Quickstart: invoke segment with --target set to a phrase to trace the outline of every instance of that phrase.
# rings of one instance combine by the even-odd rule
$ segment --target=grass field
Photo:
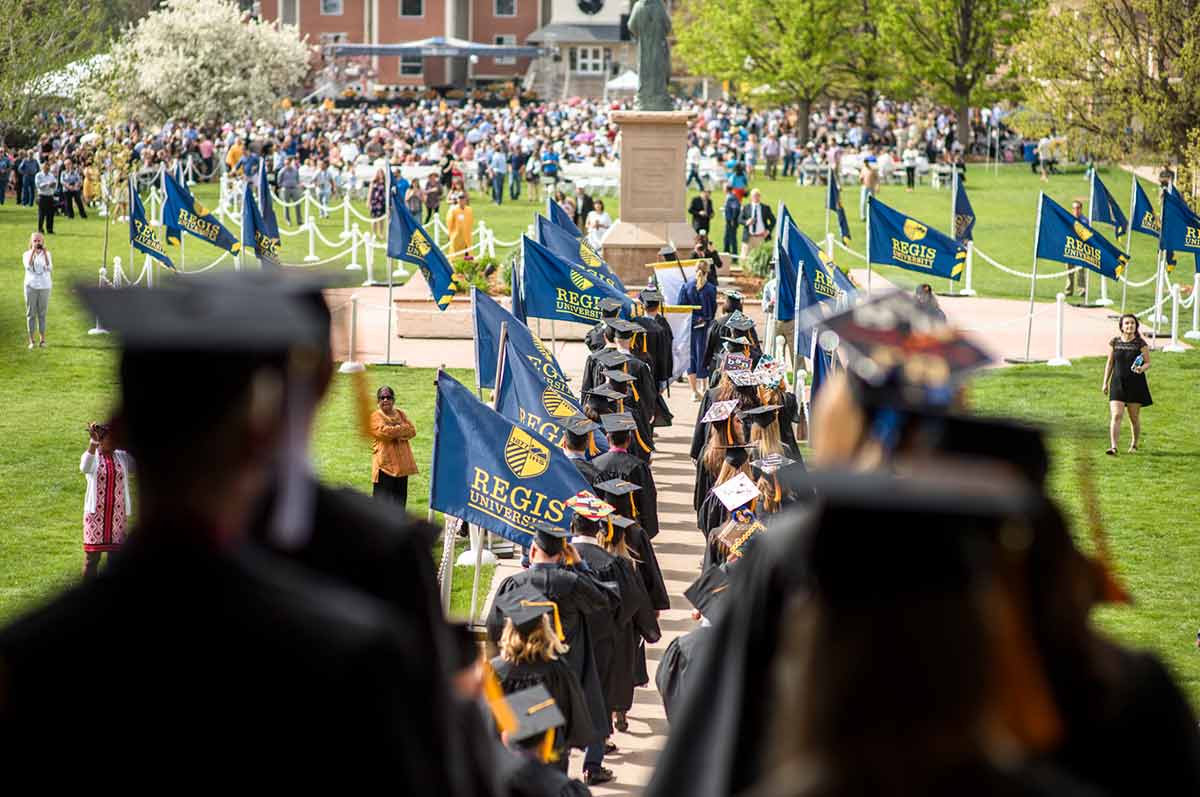
[[[992,371],[979,378],[972,394],[980,410],[1044,421],[1054,432],[1056,463],[1051,486],[1075,519],[1081,517],[1073,464],[1079,446],[1095,457],[1104,511],[1121,571],[1139,602],[1132,608],[1100,612],[1100,624],[1125,640],[1157,650],[1169,661],[1196,704],[1200,706],[1200,654],[1194,645],[1200,605],[1189,576],[1200,551],[1200,527],[1194,507],[1193,470],[1200,461],[1196,419],[1200,414],[1200,354],[1156,355],[1149,379],[1157,403],[1146,411],[1143,453],[1106,458],[1106,406],[1098,391],[1103,361],[1082,359],[1065,369],[1022,368]],[[25,345],[20,256],[35,225],[35,211],[10,202],[0,208],[0,247],[10,265],[0,275],[0,392],[5,410],[0,417],[0,529],[0,623],[76,578],[81,563],[80,524],[84,480],[76,468],[86,442],[85,423],[106,415],[114,392],[112,340],[85,334],[92,325],[69,295],[73,282],[95,283],[103,252],[103,220],[58,220],[57,234],[47,239],[55,260],[55,290],[49,306],[49,349],[28,352]],[[1015,269],[1028,270],[1039,182],[1024,166],[1011,166],[992,178],[973,166],[967,184],[978,217],[977,242],[983,251]],[[320,475],[328,481],[368,490],[370,450],[353,428],[349,386],[339,376],[319,418],[313,452]],[[423,474],[410,484],[410,507],[417,515],[426,513],[432,420],[432,370],[373,367],[371,384],[390,383],[420,431],[414,449]],[[757,179],[767,202],[785,201],[805,231],[817,238],[823,233],[823,189]],[[950,193],[923,187],[913,194],[889,185],[880,198],[936,227],[947,226]],[[523,199],[497,208],[478,195],[474,200],[476,219],[486,221],[503,241],[517,239],[537,207]],[[976,287],[983,295],[1028,298],[1028,283],[977,263]],[[1081,172],[1053,178],[1047,190],[1062,204],[1087,192]],[[1135,235],[1131,275],[1137,280],[1153,262],[1153,241]],[[187,269],[212,263],[217,252],[194,239],[187,243]],[[306,236],[284,239],[283,261],[297,264],[307,252]],[[861,250],[863,229],[857,221],[857,189],[846,190],[855,248]],[[455,579],[455,603],[464,609],[469,596],[470,568],[461,568]],[[1128,197],[1129,177],[1119,172],[1101,172],[1116,198]],[[357,283],[364,277],[335,263],[321,268],[334,282]],[[109,254],[129,258],[125,227],[113,225]],[[1130,306],[1140,310],[1153,301],[1149,288],[1131,292]],[[1039,282],[1039,298],[1050,299],[1059,286],[1057,279]],[[321,223],[331,241],[341,227],[340,216]],[[201,185],[196,191],[203,202],[215,205],[215,189]],[[1173,275],[1179,283],[1191,278],[1190,260]],[[906,273],[885,269],[889,277],[904,285]],[[317,256],[328,256],[333,250],[318,244]],[[455,376],[470,384],[470,372],[456,371]],[[178,397],[181,412],[187,411],[187,397]],[[615,197],[608,208],[617,216]]]

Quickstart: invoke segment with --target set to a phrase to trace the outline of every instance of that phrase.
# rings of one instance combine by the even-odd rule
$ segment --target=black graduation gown
[[[557,604],[566,643],[570,646],[564,659],[579,679],[591,716],[593,728],[592,741],[606,737],[611,733],[610,721],[594,657],[587,615],[612,610],[611,595],[587,568],[583,567],[567,567],[556,564],[533,564],[528,569],[507,578],[497,589],[496,598],[522,585],[529,585]],[[499,601],[494,601],[486,624],[492,641],[498,642],[506,620],[498,605]]]
[[[795,434],[796,425],[800,419],[800,410],[798,400],[793,392],[784,392],[784,407],[779,411],[778,416],[780,427],[780,437],[782,442],[798,452],[798,447]]]
[[[762,353],[762,348],[755,327],[743,332],[734,331],[727,326],[731,313],[715,319],[709,329],[705,350],[705,360],[709,365],[710,373],[719,371],[719,357],[723,349],[723,337],[732,337],[743,336],[751,341],[750,354],[752,361],[756,364]]]
[[[543,763],[533,756],[513,751],[504,751],[500,765],[500,778],[503,784],[505,797],[590,797],[591,791],[583,782],[571,778],[553,765]]]
[[[652,317],[647,315],[637,317],[633,320],[646,330],[647,345],[654,367],[654,377],[658,383],[669,381],[674,370],[673,331],[665,318],[661,314]]]
[[[375,600],[340,587],[246,544],[218,551],[203,532],[183,525],[140,527],[106,573],[61,595],[0,631],[0,652],[6,687],[0,701],[0,739],[9,776],[43,775],[46,750],[97,751],[97,744],[136,744],[138,764],[122,768],[121,783],[142,792],[161,787],[165,775],[187,771],[192,786],[271,778],[273,787],[309,784],[312,777],[344,778],[349,768],[368,777],[393,779],[417,794],[454,794],[447,746],[455,739],[453,706],[443,675],[429,656],[423,631]],[[297,751],[320,749],[295,770],[275,764],[296,759]],[[197,756],[214,749],[203,768],[195,767]],[[94,779],[94,772],[82,770],[65,777]]]
[[[670,599],[653,545],[644,529],[638,523],[626,528],[625,534],[627,547],[638,562],[636,571],[650,600],[652,608],[656,610],[665,610],[670,608]]]
[[[556,732],[555,749],[562,756],[568,755],[570,748],[581,749],[594,742],[594,719],[591,715],[590,702],[585,695],[577,677],[563,658],[551,661],[511,663],[499,657],[494,657],[491,662],[504,694],[508,694],[539,685],[545,687],[564,715],[565,725]]]
[[[619,513],[637,521],[645,530],[648,537],[652,540],[659,532],[656,488],[649,464],[631,453],[611,449],[592,460],[592,464],[599,472],[598,482],[619,478],[637,485],[642,489],[609,502],[616,506]],[[632,507],[629,501],[622,500],[632,494]]]
[[[702,562],[702,571],[714,566],[718,566],[725,563],[725,556],[721,554],[716,538],[716,533],[729,519],[729,513],[716,495],[710,492],[701,505],[698,515],[698,525],[706,540],[705,552]]]
[[[707,644],[710,637],[709,627],[700,626],[687,633],[676,637],[668,646],[659,664],[655,677],[656,686],[659,692],[669,721],[689,682],[687,672],[695,663],[702,648]]]
[[[606,325],[602,321],[594,326],[586,333],[584,342],[590,352],[597,352],[603,349],[608,345],[604,334]]]
[[[597,579],[609,586],[618,597],[613,601],[611,610],[596,612],[587,617],[594,659],[604,695],[606,708],[611,710],[613,694],[612,671],[619,626],[621,622],[622,604],[625,598],[616,564],[618,557],[606,551],[595,542],[572,542],[581,557],[589,566]]]
[[[571,460],[579,473],[590,486],[594,487],[599,473],[593,464],[588,460],[580,458],[572,458]]]
[[[614,571],[621,594],[621,606],[616,619],[616,635],[609,681],[609,706],[611,710],[625,712],[632,707],[635,688],[646,684],[643,642],[654,644],[662,637],[656,613],[645,587],[632,562],[616,556]],[[639,661],[639,651],[644,657]]]

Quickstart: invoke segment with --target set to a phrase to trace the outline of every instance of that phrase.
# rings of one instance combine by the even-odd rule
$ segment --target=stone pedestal
[[[613,113],[612,118],[621,128],[620,218],[603,240],[602,256],[629,288],[645,285],[650,272],[644,265],[658,261],[658,251],[669,243],[675,245],[678,253],[690,251],[695,234],[687,220],[685,204],[685,161],[689,112],[626,111]]]

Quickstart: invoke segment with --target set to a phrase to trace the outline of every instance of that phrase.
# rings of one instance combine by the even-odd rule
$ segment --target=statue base
[[[692,114],[687,112],[626,111],[612,113],[612,118],[621,128],[620,218],[603,240],[602,256],[629,288],[645,285],[651,271],[644,266],[660,260],[658,252],[665,245],[675,245],[677,253],[690,252],[695,236],[686,216],[685,162],[688,124]]]

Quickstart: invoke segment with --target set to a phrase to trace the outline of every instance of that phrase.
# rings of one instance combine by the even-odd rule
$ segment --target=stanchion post
[[[319,260],[315,252],[315,240],[316,226],[313,216],[309,215],[306,219],[309,233],[308,240],[308,255],[304,257],[304,262],[315,262]]]
[[[86,333],[91,336],[108,334],[108,331],[102,327],[99,317],[96,317],[95,326]],[[102,265],[99,269],[99,276],[98,283],[100,288],[106,287],[107,279],[107,269]]]
[[[1200,272],[1196,272],[1193,282],[1192,299],[1192,329],[1184,334],[1184,339],[1195,340],[1200,339],[1200,300],[1197,300],[1197,295],[1200,294]]]
[[[362,238],[358,224],[354,223],[352,227],[351,236],[351,261],[344,269],[348,271],[361,271],[362,267],[358,261],[358,255],[360,243]]]
[[[974,250],[973,241],[969,239],[966,242],[965,287],[959,291],[959,295],[964,296],[975,296],[976,292],[973,288],[973,264]]]
[[[1171,334],[1171,342],[1163,348],[1163,351],[1175,353],[1186,351],[1186,347],[1179,342],[1179,322],[1180,300],[1180,287],[1177,283],[1170,286],[1172,305]]]
[[[374,284],[373,268],[374,264],[375,249],[374,244],[374,234],[369,231],[363,234],[364,256],[367,274],[366,279],[362,284],[364,286],[370,286]]]
[[[832,260],[834,259],[834,237],[832,233],[827,233],[826,238],[826,248],[828,257]]]
[[[1101,292],[1101,297],[1097,302],[1098,305],[1105,306],[1110,306],[1115,303],[1108,297],[1107,288],[1107,279],[1102,275],[1100,276]]]
[[[365,371],[365,366],[360,362],[355,360],[357,316],[358,312],[358,297],[355,293],[350,299],[351,310],[349,316],[348,345],[347,358],[339,368],[339,373],[352,373]]]
[[[1059,292],[1056,296],[1056,341],[1055,356],[1048,361],[1048,366],[1071,366],[1070,361],[1064,357],[1064,335],[1065,313],[1065,293]]]
[[[343,239],[352,236],[350,196],[348,192],[344,197],[343,202],[343,229],[340,236]]]

